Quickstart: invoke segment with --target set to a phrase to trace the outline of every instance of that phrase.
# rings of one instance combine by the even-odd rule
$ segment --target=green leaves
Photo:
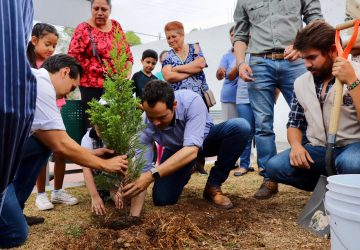
[[[144,128],[142,117],[142,111],[138,108],[141,101],[133,96],[133,86],[132,81],[126,78],[128,74],[129,69],[127,65],[128,57],[125,51],[125,47],[123,44],[124,38],[122,34],[117,31],[114,36],[114,46],[110,53],[114,65],[105,64],[107,73],[104,83],[104,92],[102,99],[106,101],[107,105],[103,105],[96,100],[92,100],[89,104],[90,108],[87,112],[89,113],[92,124],[95,125],[100,133],[100,136],[108,148],[115,150],[117,155],[127,154],[129,158],[128,175],[121,182],[134,180],[139,176],[143,167],[145,162],[142,158],[134,159],[136,149],[140,148],[139,137],[141,132]],[[108,178],[110,182],[117,186],[120,184],[115,182],[113,177],[106,175],[103,178]]]

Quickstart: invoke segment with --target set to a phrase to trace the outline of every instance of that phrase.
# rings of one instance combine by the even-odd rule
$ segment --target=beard
[[[333,60],[329,57],[327,55],[327,57],[324,63],[321,67],[315,67],[313,66],[306,69],[311,72],[314,78],[324,80],[330,78],[332,75]]]

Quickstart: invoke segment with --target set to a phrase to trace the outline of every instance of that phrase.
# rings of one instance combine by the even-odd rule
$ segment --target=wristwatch
[[[150,171],[152,175],[152,176],[154,179],[155,180],[159,179],[160,177],[160,175],[156,167],[154,167],[150,169]]]

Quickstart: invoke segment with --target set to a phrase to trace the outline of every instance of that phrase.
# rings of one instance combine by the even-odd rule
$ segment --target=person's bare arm
[[[157,167],[158,172],[161,177],[167,176],[175,172],[183,167],[189,163],[197,157],[198,152],[199,148],[195,146],[186,146],[178,151],[164,162]],[[123,190],[124,192],[124,198],[132,197],[140,193],[144,190],[150,185],[153,180],[152,174],[150,172],[146,172],[141,174],[139,178],[133,182],[125,186]]]
[[[96,187],[93,175],[90,169],[85,167],[83,170],[84,180],[88,191],[91,197],[91,210],[92,212],[97,214],[98,215],[103,215],[106,213],[106,209],[102,200],[96,188]]]
[[[131,61],[127,61],[126,64],[126,68],[128,71],[126,78],[129,79],[131,79],[132,71],[133,63]]]
[[[245,62],[245,56],[247,48],[247,44],[245,42],[241,41],[236,41],[234,44],[234,52],[236,59],[236,65],[238,65]]]
[[[284,51],[284,58],[285,60],[294,61],[298,59],[299,57],[300,59],[300,52],[293,47],[293,45],[289,45]]]
[[[290,155],[289,156],[290,160],[290,164],[294,167],[299,168],[304,168],[309,169],[310,167],[310,163],[314,163],[314,162],[310,155],[304,147],[303,148],[302,142],[302,138],[303,134],[301,130],[297,128],[293,128],[289,127],[287,131],[287,133],[288,141],[291,147]]]
[[[221,80],[225,78],[226,74],[226,69],[223,67],[219,67],[216,72],[216,78],[219,80]]]
[[[349,92],[351,96],[353,101],[353,105],[354,105],[356,109],[357,115],[358,120],[360,121],[360,86],[357,86],[357,87],[350,91]]]
[[[197,57],[195,60],[189,63],[183,65],[179,65],[175,67],[172,68],[172,71],[180,73],[184,73],[192,75],[200,72],[206,67],[206,62],[204,58],[202,57]]]
[[[349,61],[341,57],[337,57],[336,60],[333,65],[332,73],[336,78],[337,76],[338,80],[344,84],[350,85],[355,82],[358,78],[353,67]],[[360,122],[360,85],[349,91],[349,92],[352,98],[354,107],[355,107],[357,114],[358,119]]]
[[[236,59],[236,64],[238,68],[239,72],[239,76],[246,82],[254,81],[254,79],[252,76],[252,71],[250,67],[245,61],[245,55],[247,48],[247,44],[244,42],[240,41],[236,41],[234,44],[234,52]]]
[[[231,81],[235,80],[239,75],[239,72],[237,67],[235,67],[237,66],[233,67],[230,71],[228,75],[228,79]]]
[[[109,172],[116,172],[124,174],[127,169],[127,163],[126,156],[120,156],[114,157],[110,159],[102,159],[96,156],[89,151],[87,149],[83,148],[72,139],[68,135],[65,131],[59,130],[39,130],[34,133],[34,136],[55,153],[69,159],[73,162],[82,166],[102,170]]]
[[[165,80],[170,83],[173,83],[181,81],[191,76],[193,74],[186,73],[182,73],[176,72],[172,70],[174,68],[170,65],[167,65],[162,68],[162,73]]]

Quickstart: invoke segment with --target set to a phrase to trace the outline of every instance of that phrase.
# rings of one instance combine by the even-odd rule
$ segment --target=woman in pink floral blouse
[[[87,103],[94,98],[99,100],[103,92],[103,88],[105,61],[112,65],[113,65],[110,55],[110,51],[113,46],[114,33],[118,30],[122,34],[124,43],[128,57],[127,67],[129,68],[128,79],[131,75],[131,69],[133,62],[133,57],[130,48],[120,24],[116,21],[109,18],[111,11],[111,0],[91,0],[91,11],[92,17],[88,20],[78,25],[74,32],[69,48],[68,54],[76,58],[82,65],[84,72],[80,84],[80,90],[81,96],[85,129],[90,127],[88,116],[85,112],[89,107]]]

